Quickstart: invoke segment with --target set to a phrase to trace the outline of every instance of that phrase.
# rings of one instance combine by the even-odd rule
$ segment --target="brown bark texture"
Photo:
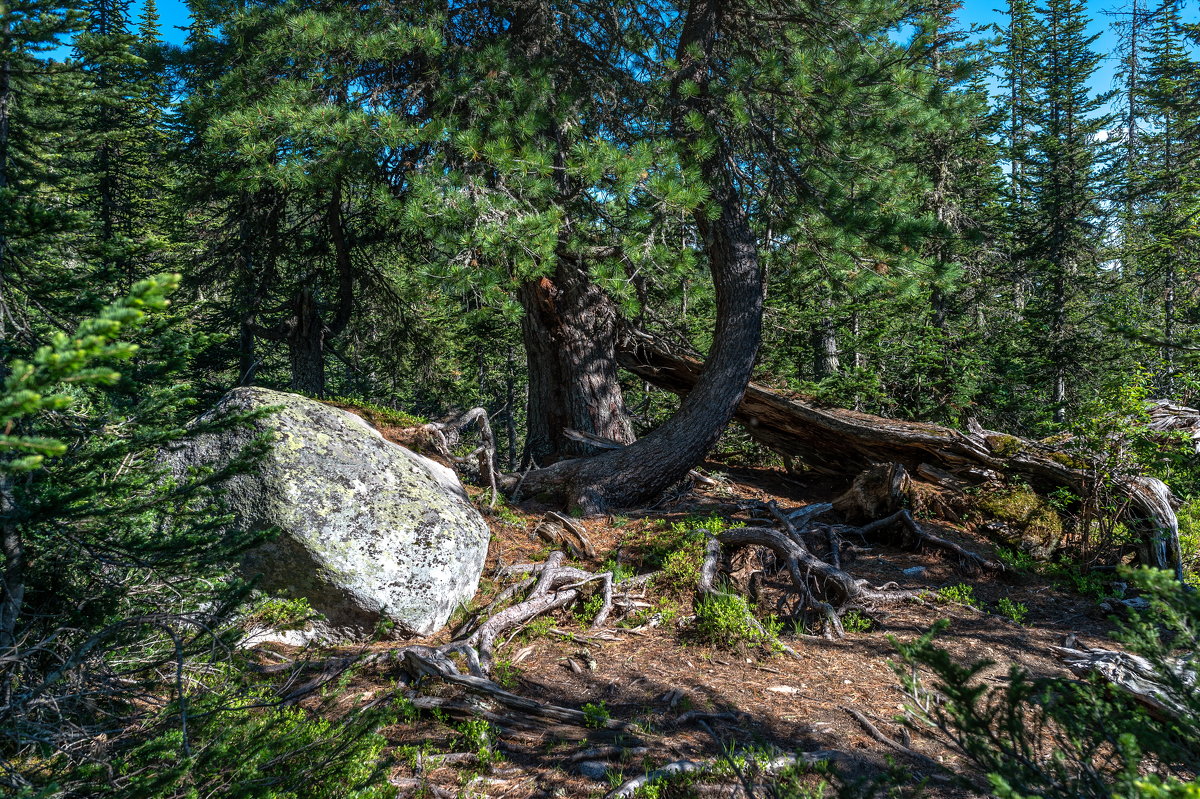
[[[560,264],[553,278],[545,277],[525,283],[518,295],[525,312],[521,328],[528,361],[528,429],[525,458],[541,467],[568,458],[595,454],[599,449],[565,434],[567,430],[576,430],[623,444],[633,443],[634,433],[619,385],[615,355],[617,312],[611,300],[572,259]]]

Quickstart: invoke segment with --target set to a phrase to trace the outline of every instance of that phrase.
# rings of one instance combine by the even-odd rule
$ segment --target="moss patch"
[[[980,494],[976,501],[976,508],[986,520],[1002,521],[1008,534],[1000,534],[1004,541],[1024,552],[1035,553],[1041,556],[1048,555],[1062,538],[1064,530],[1062,518],[1044,499],[1030,488],[1023,486],[1010,486]]]

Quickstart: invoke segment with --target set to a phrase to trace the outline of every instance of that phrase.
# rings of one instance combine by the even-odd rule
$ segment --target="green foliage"
[[[778,634],[781,624],[776,620],[770,629],[755,620],[752,606],[742,595],[725,592],[718,592],[704,596],[695,606],[695,618],[692,625],[692,632],[697,639],[711,645],[723,648],[735,648],[739,646],[763,646],[773,651],[778,643]]]
[[[1179,523],[1179,531],[1182,563],[1185,574],[1193,581],[1200,579],[1200,498],[1194,498],[1186,502],[1175,512]]]
[[[1019,625],[1023,625],[1028,614],[1029,610],[1025,604],[1013,601],[1007,597],[1002,597],[997,603],[997,610],[1002,615]]]
[[[523,527],[525,524],[525,519],[518,514],[508,504],[502,496],[497,497],[495,507],[489,511],[504,523],[516,527]]]
[[[484,719],[469,719],[460,723],[457,727],[459,745],[477,753],[489,753],[493,747],[496,732],[491,723]]]
[[[552,630],[555,626],[555,620],[549,616],[541,616],[532,620],[521,629],[527,639],[532,640],[549,636]]]
[[[997,547],[996,552],[998,558],[1015,571],[1026,573],[1036,573],[1041,566],[1041,562],[1028,553],[1016,548]]]
[[[852,610],[841,617],[841,622],[846,632],[861,633],[869,632],[874,628],[875,624],[874,620],[860,611],[856,610]]]
[[[483,405],[493,417],[506,470],[524,471],[530,372],[544,344],[518,317],[541,312],[530,289],[545,279],[560,322],[572,327],[570,295],[578,288],[599,319],[626,321],[697,352],[711,352],[719,306],[702,242],[724,184],[700,167],[714,160],[738,166],[734,191],[771,277],[758,378],[860,410],[963,424],[968,418],[1024,436],[1054,433],[1060,464],[1093,469],[1086,495],[1039,502],[1020,488],[981,498],[982,511],[1051,549],[1066,541],[1072,561],[1040,565],[1016,540],[1009,561],[1088,594],[1107,591],[1106,580],[1079,567],[1114,560],[1128,542],[1117,479],[1154,473],[1189,498],[1200,492],[1196,460],[1172,436],[1145,432],[1145,400],[1196,398],[1182,347],[1195,348],[1200,114],[1191,96],[1198,72],[1177,3],[1147,14],[1141,48],[1121,55],[1128,118],[1117,124],[1088,86],[1100,60],[1079,0],[1012,1],[998,42],[978,43],[954,19],[954,6],[842,0],[769,14],[722,15],[738,29],[715,34],[710,80],[677,82],[673,51],[685,14],[630,2],[547,7],[555,26],[540,30],[541,8],[378,3],[194,2],[186,47],[163,47],[152,2],[135,22],[126,1],[13,0],[4,7],[0,153],[0,568],[0,759],[77,795],[134,790],[162,770],[164,792],[313,797],[363,782],[353,757],[377,758],[377,740],[364,733],[357,749],[319,719],[268,707],[220,712],[210,674],[241,679],[223,659],[241,623],[300,624],[308,610],[300,600],[267,600],[241,608],[249,588],[227,577],[240,552],[264,538],[229,529],[212,469],[167,475],[161,453],[185,436],[220,430],[217,422],[188,423],[207,402],[234,385],[273,385],[320,396],[343,395],[379,425],[412,426],[457,408]],[[665,525],[628,524],[607,566],[617,579],[654,569],[667,596],[630,620],[672,622],[695,587],[705,541],[726,525],[713,516]],[[698,627],[726,642],[770,643],[779,622],[754,629],[747,603],[724,595],[698,608]],[[676,411],[676,399],[637,383],[612,389],[636,415],[640,434]],[[775,461],[740,427],[725,434],[716,452],[750,466]],[[1184,558],[1192,569],[1198,550],[1194,501],[1180,511]],[[1139,778],[1130,790],[1177,794],[1179,784]],[[1101,756],[1132,759],[1134,748],[1114,739]],[[1015,437],[992,436],[996,454],[1014,455]],[[950,587],[946,599],[979,605],[966,587]],[[520,526],[523,516],[499,502],[496,518]],[[523,632],[545,636],[555,621],[544,617]],[[602,324],[593,331],[600,359],[609,349]],[[249,467],[259,441],[224,473]],[[598,607],[594,596],[576,608],[582,621]]]
[[[963,757],[986,776],[991,790],[1002,796],[1087,797],[1137,797],[1161,792],[1187,794],[1186,774],[1200,765],[1200,753],[1195,744],[1200,727],[1200,692],[1181,669],[1177,654],[1195,650],[1200,630],[1200,598],[1174,580],[1168,572],[1128,571],[1123,575],[1151,597],[1153,609],[1123,625],[1119,637],[1129,650],[1147,659],[1163,689],[1161,696],[1175,710],[1166,721],[1146,714],[1144,706],[1103,682],[1055,678],[1035,678],[1017,666],[1011,667],[1006,684],[997,687],[980,678],[991,665],[987,660],[962,664],[933,642],[948,622],[939,622],[927,635],[906,644],[893,640],[903,660],[895,669],[908,696],[915,723],[939,728]],[[1161,783],[1147,782],[1139,770],[1145,757],[1153,755],[1165,766]]]
[[[308,599],[303,597],[293,598],[264,596],[249,605],[240,617],[241,624],[247,627],[262,627],[274,630],[302,629],[310,622],[322,617],[310,605]]]
[[[519,685],[522,672],[520,668],[509,661],[505,659],[497,659],[493,664],[492,673],[493,679],[504,688],[510,691],[516,689]]]
[[[611,713],[603,700],[596,703],[585,703],[581,708],[585,718],[585,726],[596,729],[603,728],[611,718]]]
[[[574,612],[576,619],[581,626],[590,627],[593,621],[603,605],[604,597],[597,593],[589,597],[584,601],[577,604]]]
[[[969,585],[960,583],[938,589],[937,596],[943,601],[963,605],[974,608],[980,608],[980,601],[975,596],[973,587]]]
[[[188,711],[192,722],[186,731],[174,724],[118,757],[115,778],[116,788],[98,789],[97,796],[149,798],[189,797],[199,790],[231,798],[258,799],[374,799],[395,794],[385,780],[387,763],[382,754],[387,741],[374,730],[396,720],[395,711],[381,710],[335,719],[318,717],[301,708],[271,708],[269,697],[244,697],[237,699],[215,695],[193,703]]]
[[[427,424],[429,420],[409,413],[401,409],[385,406],[367,399],[335,396],[323,400],[332,405],[346,405],[362,413],[365,418],[377,427],[391,426],[398,427],[414,427]]]
[[[661,572],[655,582],[667,591],[677,595],[688,594],[696,589],[703,558],[705,542],[709,536],[718,534],[726,528],[726,521],[717,516],[691,517],[685,520],[623,531],[620,545],[628,558],[635,559],[639,570],[657,570]]]

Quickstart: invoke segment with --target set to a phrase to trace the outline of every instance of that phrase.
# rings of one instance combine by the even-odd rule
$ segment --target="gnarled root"
[[[749,546],[760,546],[772,552],[780,569],[790,579],[789,592],[798,598],[797,613],[819,617],[826,638],[840,638],[845,634],[839,618],[851,609],[867,609],[875,605],[904,600],[919,600],[922,592],[887,587],[873,588],[864,581],[854,579],[840,564],[840,535],[835,531],[825,531],[831,546],[830,563],[815,555],[809,548],[805,535],[808,530],[798,529],[793,519],[800,518],[808,522],[810,531],[819,516],[834,509],[834,505],[815,506],[811,511],[786,513],[772,501],[765,506],[783,527],[784,532],[767,527],[749,526],[726,531],[708,542],[698,587],[701,596],[719,593],[717,578],[721,562],[739,549]],[[924,531],[912,518],[908,511],[902,509],[860,528],[844,528],[866,535],[899,523],[914,539],[947,549],[981,567],[1002,570],[1002,565],[985,559],[954,544]],[[884,476],[889,487],[903,484],[905,477],[901,466],[898,471],[889,469]],[[873,507],[886,507],[886,503],[871,503]]]
[[[498,497],[497,472],[495,464],[495,441],[486,408],[476,407],[447,422],[429,423],[424,428],[431,438],[434,447],[442,457],[455,463],[463,463],[473,459],[477,462],[481,482],[490,489],[489,507],[493,507]],[[477,424],[481,435],[481,445],[466,456],[453,455],[453,449],[460,439],[462,431],[473,423]]]
[[[596,586],[603,603],[593,619],[592,629],[603,626],[617,602],[628,602],[624,595],[646,581],[637,577],[624,581],[616,593],[611,572],[593,573],[564,564],[564,553],[556,550],[545,562],[506,570],[511,575],[532,574],[500,594],[488,608],[489,612],[527,588],[529,592],[516,604],[493,613],[484,612],[482,623],[467,622],[458,629],[454,640],[439,647],[413,645],[383,652],[364,653],[301,664],[277,664],[259,667],[261,673],[278,673],[286,670],[317,669],[319,674],[288,693],[288,701],[296,701],[318,689],[353,666],[384,665],[395,667],[411,685],[432,679],[454,684],[503,706],[510,715],[496,721],[506,720],[514,726],[531,726],[521,716],[537,718],[553,724],[565,724],[579,727],[596,726],[596,722],[581,711],[536,701],[511,693],[490,679],[497,641],[501,636],[519,629],[537,616],[571,604]],[[600,726],[612,730],[627,730],[627,724],[609,719]],[[412,694],[418,706],[436,700]],[[455,657],[461,658],[466,674],[456,662]]]
[[[701,595],[717,594],[716,580],[722,555],[747,546],[761,546],[771,551],[790,579],[790,590],[800,598],[800,611],[814,614],[822,618],[825,637],[841,637],[844,633],[839,617],[848,609],[869,604],[913,598],[917,592],[872,589],[857,581],[848,573],[829,564],[812,554],[803,543],[776,530],[764,527],[743,527],[727,531],[710,540],[701,572],[699,591]]]

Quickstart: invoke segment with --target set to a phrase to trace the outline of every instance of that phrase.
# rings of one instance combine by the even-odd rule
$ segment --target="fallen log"
[[[1093,480],[1091,470],[1078,467],[1078,457],[1041,443],[982,429],[977,425],[965,432],[934,424],[891,419],[823,405],[802,396],[787,397],[750,382],[734,416],[755,440],[788,458],[798,458],[814,470],[828,475],[852,477],[879,463],[900,463],[916,474],[933,467],[977,484],[977,475],[992,472],[1019,477],[1041,492],[1063,487],[1084,496]],[[1141,536],[1141,562],[1159,568],[1182,569],[1177,524],[1169,488],[1158,479],[1140,475],[1128,475],[1119,480],[1117,487],[1126,500],[1123,521]],[[685,396],[698,379],[704,364],[698,359],[673,353],[654,338],[638,333],[626,333],[620,344],[617,356],[622,367],[653,386]]]
[[[1200,455],[1200,410],[1176,404],[1166,400],[1153,400],[1147,404],[1147,413],[1149,417],[1148,428],[1153,431],[1166,434],[1173,434],[1188,440],[1188,446],[1195,454]]]
[[[1185,659],[1173,659],[1164,663],[1155,664],[1143,657],[1131,653],[1104,649],[1079,649],[1068,647],[1053,647],[1056,653],[1075,674],[1082,677],[1091,674],[1096,674],[1146,707],[1152,716],[1161,720],[1178,719],[1186,715],[1188,709],[1180,699],[1180,693],[1194,694],[1200,681],[1196,667]]]

